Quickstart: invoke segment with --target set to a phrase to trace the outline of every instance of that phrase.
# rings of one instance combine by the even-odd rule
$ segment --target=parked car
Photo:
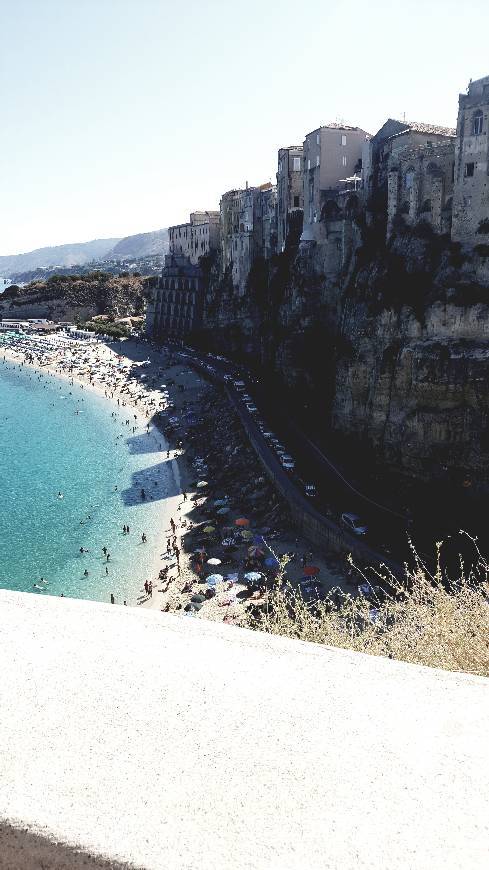
[[[342,513],[341,517],[341,521],[346,528],[351,532],[359,536],[362,536],[366,534],[368,530],[367,526],[361,519],[358,515],[351,513]]]

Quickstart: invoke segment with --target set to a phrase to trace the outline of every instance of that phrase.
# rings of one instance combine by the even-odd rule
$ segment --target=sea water
[[[164,532],[165,502],[179,493],[178,472],[159,450],[167,446],[159,433],[147,435],[145,428],[135,422],[131,407],[120,408],[92,391],[44,373],[41,379],[35,370],[7,361],[3,362],[0,342],[0,588],[107,601],[113,593],[117,603],[135,604],[145,578],[154,579],[154,565]],[[102,551],[103,546],[111,555],[108,563]],[[129,525],[130,533],[123,535],[122,526]],[[141,542],[142,533],[147,535],[148,543]],[[35,589],[34,584],[45,588],[45,593]],[[146,501],[141,496],[142,487],[147,495]],[[135,434],[132,425],[139,425]],[[131,426],[124,425],[130,417]]]

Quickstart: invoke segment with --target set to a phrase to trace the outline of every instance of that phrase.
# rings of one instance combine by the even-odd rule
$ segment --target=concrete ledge
[[[148,868],[284,870],[371,868],[422,870],[486,868],[489,825],[488,770],[489,680],[418,667],[182,617],[82,601],[0,591],[1,678],[0,683],[0,817],[22,827],[117,860]]]

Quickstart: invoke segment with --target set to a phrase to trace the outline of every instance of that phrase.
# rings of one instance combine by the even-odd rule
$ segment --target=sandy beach
[[[160,500],[161,516],[157,538],[147,542],[154,553],[150,575],[136,578],[135,600],[139,606],[240,624],[251,607],[256,612],[267,603],[267,593],[283,561],[287,561],[286,578],[294,584],[302,583],[305,595],[326,594],[338,585],[345,588],[346,571],[337,558],[311,552],[310,545],[296,534],[287,511],[263,473],[224,394],[181,361],[171,351],[152,348],[146,343],[129,340],[112,346],[101,342],[59,343],[54,336],[52,341],[28,339],[14,347],[2,347],[5,357],[15,363],[23,362],[37,371],[80,384],[85,389],[94,390],[105,399],[114,414],[130,408],[132,432],[152,440],[152,453],[162,462],[170,461],[177,494]]]

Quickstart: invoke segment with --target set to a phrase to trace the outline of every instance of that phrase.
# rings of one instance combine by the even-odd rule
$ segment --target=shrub
[[[325,599],[307,603],[300,591],[279,579],[269,596],[268,604],[261,613],[247,616],[247,627],[293,638],[406,661],[417,664],[489,676],[489,566],[477,549],[478,561],[465,575],[462,565],[457,583],[448,583],[442,570],[440,557],[441,545],[437,545],[436,568],[432,574],[414,551],[414,565],[412,569],[406,568],[406,576],[401,584],[390,572],[374,572],[378,580],[378,585],[359,570],[359,579],[370,588],[369,594],[356,597],[336,589]]]

